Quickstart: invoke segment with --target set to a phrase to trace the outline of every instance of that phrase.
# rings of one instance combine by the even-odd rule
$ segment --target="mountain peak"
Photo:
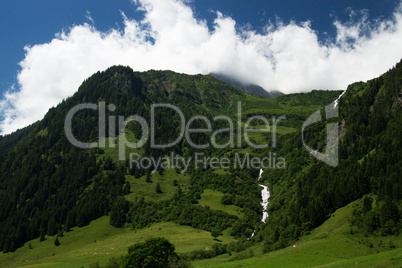
[[[256,96],[263,97],[272,98],[284,95],[282,92],[276,90],[272,91],[269,91],[258,85],[249,83],[245,83],[238,79],[224,74],[218,73],[211,73],[210,75],[217,79],[222,81],[228,84],[245,92]]]

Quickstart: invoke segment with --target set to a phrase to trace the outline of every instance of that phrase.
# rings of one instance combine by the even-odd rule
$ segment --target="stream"
[[[334,101],[334,105],[333,108],[336,108],[338,105],[338,103],[341,97],[345,94],[346,90],[342,92],[338,98]]]

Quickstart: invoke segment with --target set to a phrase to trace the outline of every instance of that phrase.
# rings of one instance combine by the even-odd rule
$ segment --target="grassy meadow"
[[[263,254],[262,249],[262,245],[258,244],[250,248],[243,252],[238,253],[226,254],[212,259],[196,261],[193,263],[194,267],[286,267],[399,267],[402,263],[402,236],[365,236],[361,234],[351,232],[348,220],[351,217],[353,209],[361,199],[335,211],[328,220],[322,225],[314,230],[308,235],[303,236],[293,245],[283,249]]]
[[[156,223],[147,228],[138,230],[134,230],[128,227],[119,229],[114,227],[109,224],[109,217],[105,216],[92,222],[87,226],[81,228],[77,227],[73,228],[71,232],[64,233],[64,236],[59,238],[60,246],[54,246],[55,236],[51,237],[46,236],[46,240],[41,242],[37,239],[27,242],[23,247],[18,249],[13,253],[0,253],[0,267],[89,267],[90,264],[97,262],[101,265],[106,264],[111,257],[126,254],[128,247],[138,242],[141,242],[151,237],[164,237],[174,244],[178,253],[186,253],[195,250],[209,248],[218,241],[215,241],[209,232],[197,229],[187,226],[182,226],[168,222]],[[229,230],[225,230],[222,236],[217,237],[220,243],[229,243],[235,240],[229,234]]]

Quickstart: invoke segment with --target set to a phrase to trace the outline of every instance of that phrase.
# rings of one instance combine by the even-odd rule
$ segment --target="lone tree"
[[[184,267],[176,265],[181,261],[179,257],[175,251],[174,245],[170,243],[167,239],[163,238],[151,238],[142,243],[138,243],[128,248],[128,255],[126,255],[124,259],[124,263],[123,267],[131,267],[135,268],[150,267]]]
[[[162,191],[160,187],[160,185],[161,184],[157,183],[155,191],[157,192],[155,193],[162,193]]]
[[[221,230],[217,228],[213,228],[211,231],[212,238],[213,236],[215,240],[216,240],[218,236],[222,235],[222,231]]]
[[[149,169],[146,171],[146,181],[147,183],[151,183],[152,182],[151,179],[151,173]]]
[[[59,246],[60,244],[59,239],[58,241],[58,237],[57,235],[55,240],[54,243],[55,246]]]

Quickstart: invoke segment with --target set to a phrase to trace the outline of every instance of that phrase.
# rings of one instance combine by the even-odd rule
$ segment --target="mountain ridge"
[[[230,76],[218,73],[210,73],[209,75],[213,76],[213,77],[226,83],[245,92],[259,97],[263,97],[272,98],[281,96],[285,94],[278,90],[268,91],[262,87],[258,85],[250,83],[244,83],[239,80],[235,78],[230,77]]]
[[[297,241],[298,237],[324,222],[334,210],[373,191],[379,197],[377,203],[371,200],[371,208],[365,212],[357,211],[354,226],[359,230],[370,228],[369,233],[395,233],[400,227],[400,220],[397,216],[400,184],[397,178],[400,168],[389,163],[400,163],[396,156],[400,150],[400,131],[397,126],[400,121],[402,63],[398,63],[395,67],[381,77],[369,81],[350,85],[339,102],[339,116],[336,120],[344,133],[340,140],[340,167],[333,169],[316,160],[304,148],[300,137],[302,124],[307,117],[337,98],[341,91],[318,91],[267,98],[253,96],[208,75],[187,75],[166,71],[133,72],[129,67],[115,66],[93,75],[84,81],[75,94],[49,110],[43,119],[28,127],[0,139],[0,217],[0,248],[5,252],[13,252],[28,240],[60,235],[75,226],[86,226],[92,221],[106,215],[110,216],[110,224],[119,228],[125,226],[140,229],[154,223],[169,221],[206,231],[223,231],[237,240],[233,248],[244,249],[261,242],[265,252],[279,249]],[[146,145],[139,149],[128,149],[127,153],[133,152],[145,157],[164,157],[172,151],[177,155],[190,156],[201,152],[210,157],[227,157],[231,159],[239,155],[266,156],[272,151],[278,156],[286,156],[287,168],[283,170],[274,169],[265,171],[262,182],[269,183],[271,194],[268,223],[261,224],[260,188],[255,180],[259,170],[234,168],[214,170],[209,165],[196,169],[193,165],[187,173],[176,167],[174,171],[151,167],[147,169],[129,169],[129,161],[118,161],[117,155],[122,133],[120,127],[106,120],[107,139],[118,146],[85,150],[73,147],[64,135],[65,116],[73,106],[83,103],[97,103],[114,104],[116,110],[107,114],[112,117],[138,115],[150,120],[150,106],[155,103],[170,103],[184,112],[186,119],[201,115],[212,121],[215,116],[224,115],[243,127],[248,118],[257,115],[269,118],[287,116],[277,127],[277,148],[272,147],[272,134],[249,133],[253,143],[269,143],[268,149],[253,149],[243,139],[239,147],[219,149],[209,148],[201,151],[192,147],[183,139],[172,149],[157,150]],[[74,116],[72,131],[77,139],[84,142],[99,142],[98,111],[84,110]],[[174,111],[163,108],[157,115],[156,144],[166,144],[179,135],[180,119]],[[198,205],[206,189],[221,192],[226,204],[241,208],[241,213],[233,215]],[[324,120],[306,131],[306,143],[320,151],[325,151],[325,125],[331,121]],[[200,133],[189,136],[197,144],[211,144],[211,134]],[[126,135],[136,141],[138,134],[137,125],[126,127]],[[231,135],[223,134],[215,137],[221,144],[227,142]],[[212,122],[212,130],[229,127],[221,122]],[[372,214],[378,217],[373,225],[367,226],[368,218]],[[252,241],[242,239],[249,237],[254,230],[258,230]],[[257,121],[251,127],[261,129],[263,124]],[[185,174],[175,181],[174,172]],[[194,125],[199,128],[206,127],[201,121]],[[158,196],[158,201],[143,197]],[[153,193],[157,184],[161,193]],[[239,118],[238,101],[242,110]]]

